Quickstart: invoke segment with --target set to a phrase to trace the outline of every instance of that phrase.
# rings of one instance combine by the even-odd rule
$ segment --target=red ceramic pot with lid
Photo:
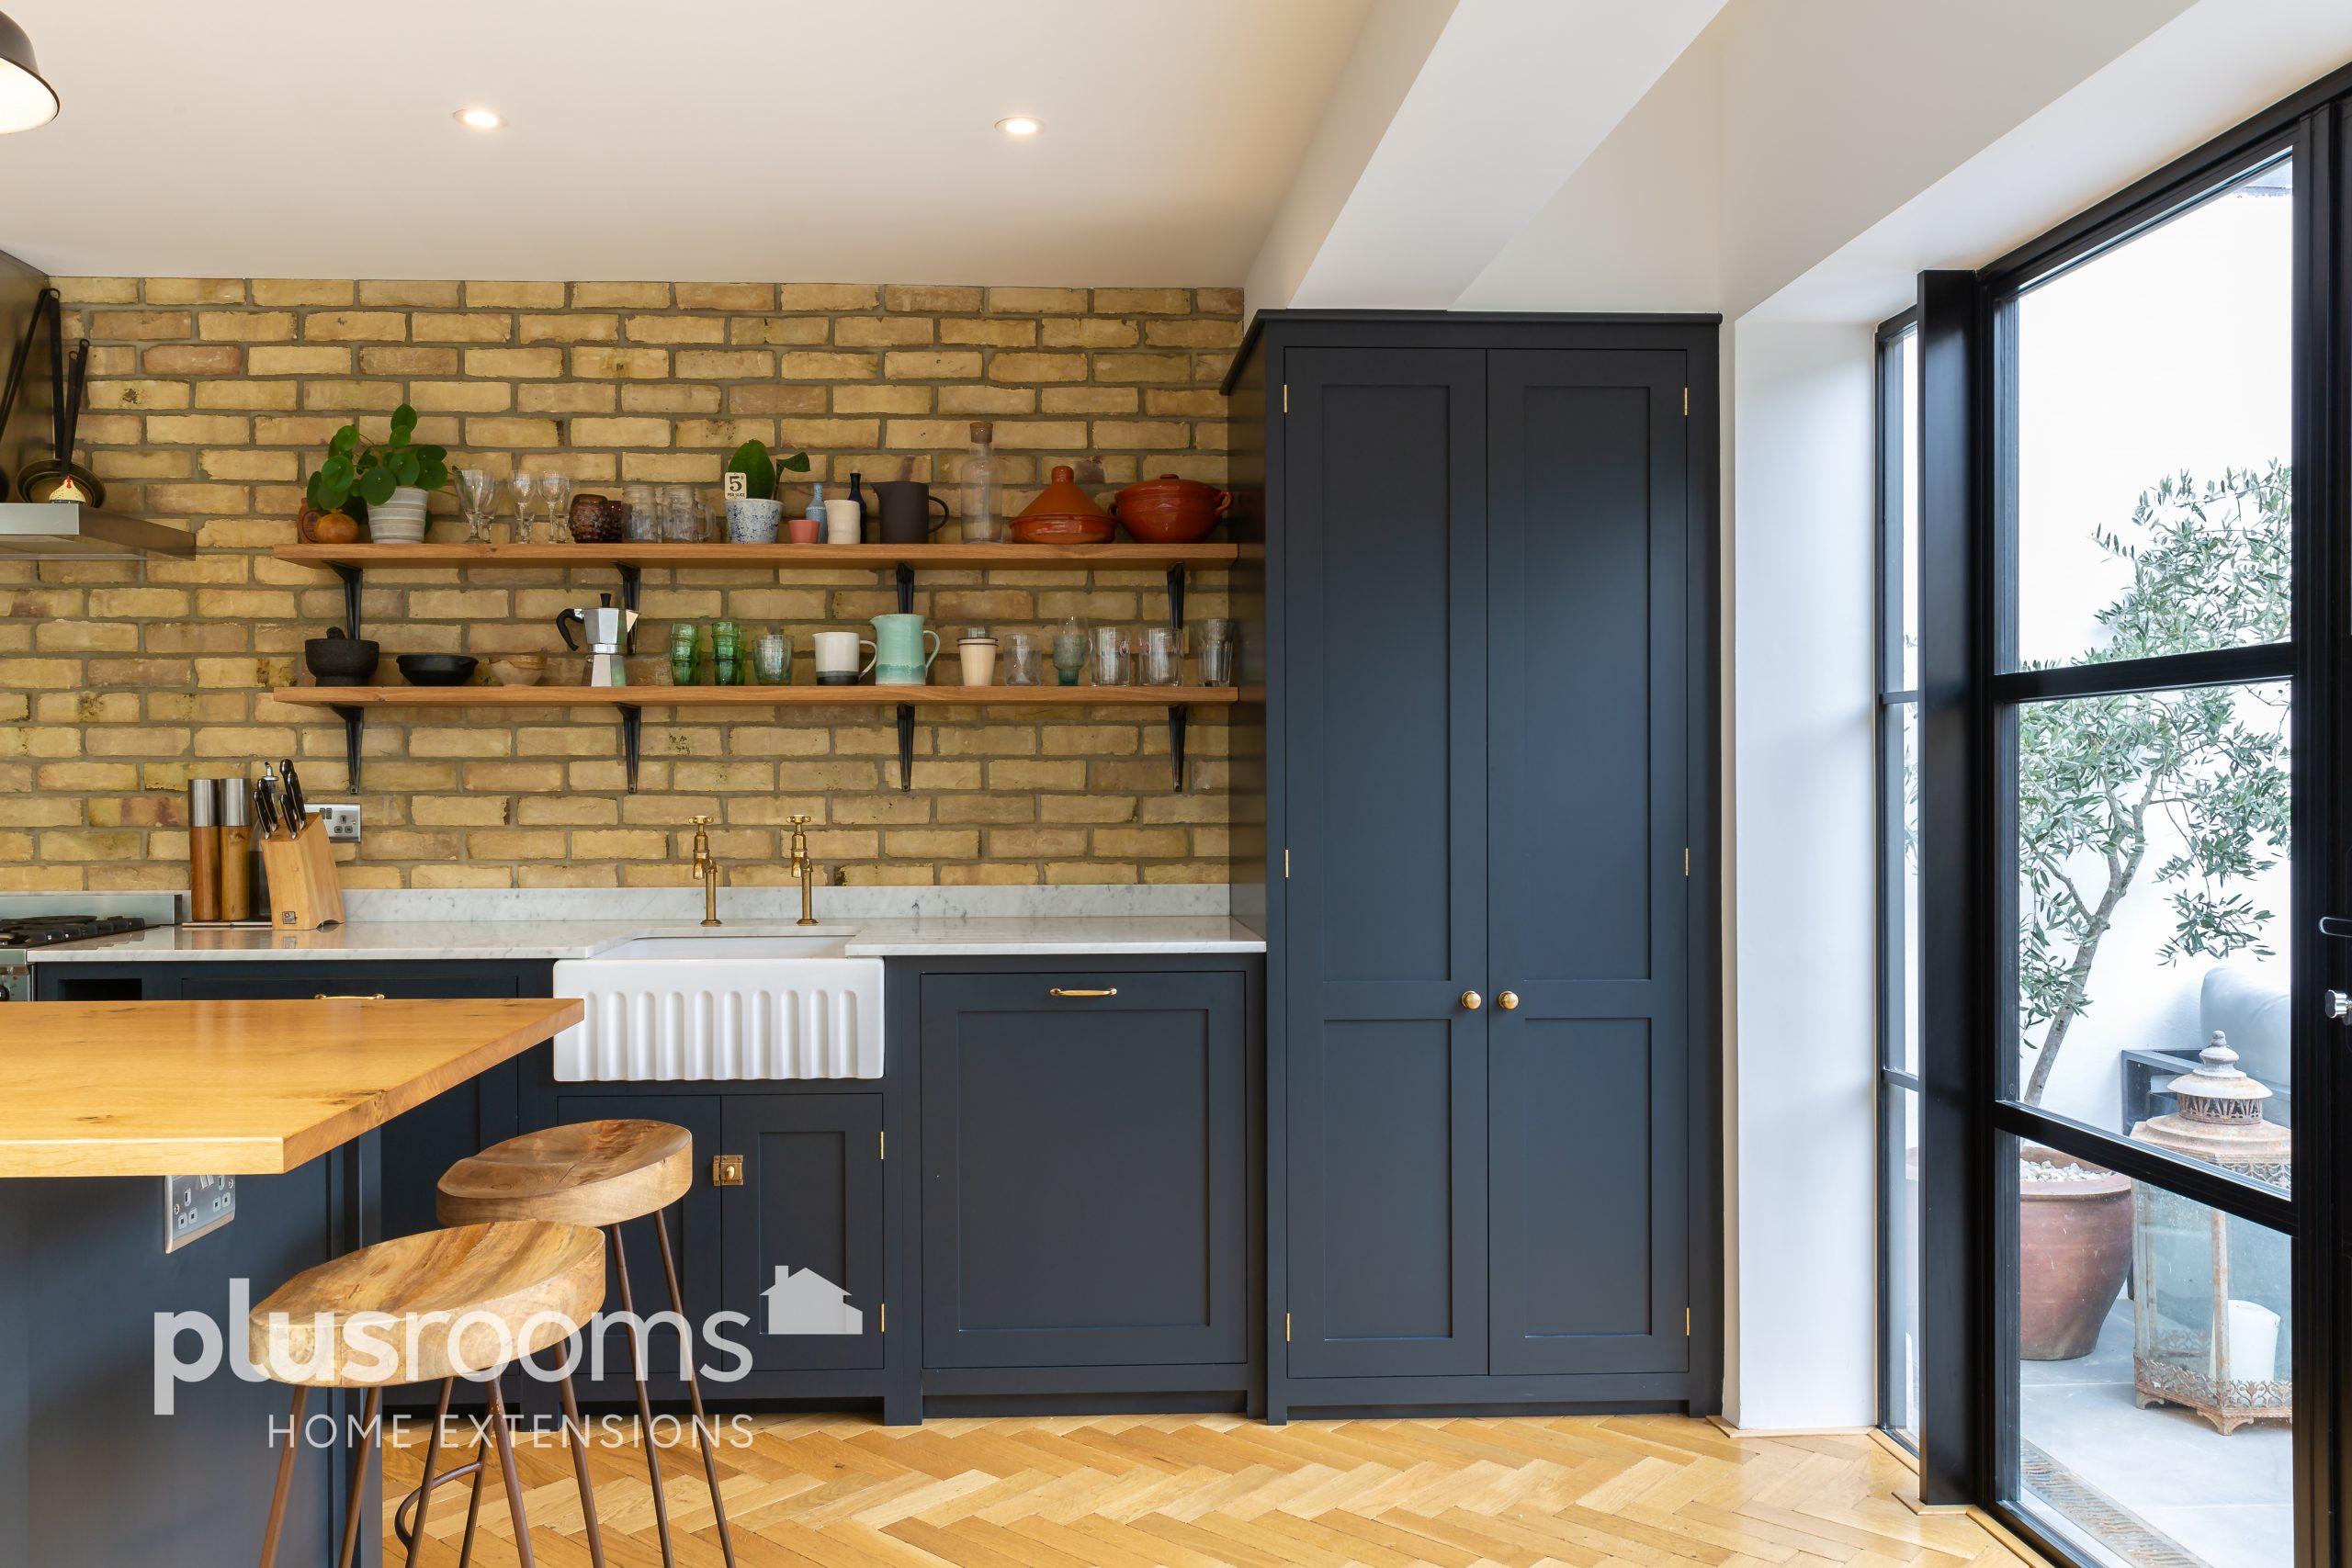
[[[1195,543],[1207,536],[1234,502],[1230,492],[1172,475],[1165,475],[1125,488],[1113,500],[1115,517],[1137,541],[1157,544]]]
[[[1027,543],[1085,544],[1107,542],[1116,535],[1114,520],[1076,483],[1072,467],[1058,464],[1050,470],[1050,483],[1013,521],[1010,528],[1014,539]]]

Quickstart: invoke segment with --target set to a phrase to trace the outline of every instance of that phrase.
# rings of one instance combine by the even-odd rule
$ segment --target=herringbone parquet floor
[[[1900,1499],[1917,1489],[1911,1471],[1868,1436],[1731,1439],[1709,1423],[1668,1416],[1305,1421],[1275,1428],[1231,1416],[942,1420],[902,1429],[841,1416],[750,1418],[747,1443],[718,1448],[738,1562],[746,1568],[939,1567],[1132,1568],[1331,1564],[1616,1568],[1623,1564],[1881,1568],[2018,1568],[2020,1559],[1968,1517],[1919,1515]],[[639,1450],[618,1445],[591,1449],[597,1506],[612,1568],[658,1568],[650,1495]],[[589,1562],[569,1455],[550,1436],[518,1450],[537,1562],[556,1568]],[[693,1448],[664,1449],[665,1488],[683,1565],[721,1564],[706,1483]],[[452,1564],[466,1508],[463,1484],[438,1491],[420,1562]],[[485,1487],[477,1564],[516,1562],[496,1476]],[[424,1457],[421,1437],[387,1452],[386,1493],[395,1498],[413,1485]],[[401,1561],[388,1536],[386,1562]]]

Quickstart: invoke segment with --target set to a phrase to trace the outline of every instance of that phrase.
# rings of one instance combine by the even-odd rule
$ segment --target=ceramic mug
[[[825,521],[825,542],[835,545],[854,545],[862,542],[862,525],[863,506],[860,502],[848,500],[829,500],[824,502]]]
[[[877,615],[871,619],[876,631],[874,665],[876,684],[921,685],[926,683],[929,670],[940,649],[939,634],[924,627],[922,615],[911,612]]]
[[[820,685],[854,685],[861,676],[875,666],[871,656],[860,664],[859,649],[875,649],[876,643],[847,631],[822,631],[812,635],[817,683]]]

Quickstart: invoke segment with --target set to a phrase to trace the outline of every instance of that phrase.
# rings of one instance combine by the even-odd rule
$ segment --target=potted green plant
[[[2094,1005],[2093,969],[2130,891],[2143,881],[2168,889],[2172,932],[2156,955],[2168,964],[2191,956],[2267,955],[2269,914],[2234,887],[2270,869],[2288,847],[2290,794],[2284,727],[2262,719],[2263,694],[2217,687],[2021,705],[2017,732],[2020,1044],[2031,1064],[2021,1099],[2041,1105],[2070,1032]],[[2130,565],[2131,583],[2096,617],[2108,634],[2098,662],[2285,641],[2290,632],[2291,472],[2278,463],[2199,484],[2187,474],[2167,478],[2138,499],[2130,538],[2102,527],[2094,536],[2103,552]],[[2072,1359],[2092,1351],[2131,1262],[2131,1180],[2064,1153],[2030,1145],[2022,1151],[2020,1353],[2027,1359]]]
[[[314,536],[325,541],[334,533],[356,537],[356,521],[349,513],[356,497],[374,541],[380,543],[417,543],[423,538],[428,493],[448,484],[446,448],[413,440],[419,414],[405,402],[393,411],[386,441],[367,442],[356,423],[342,426],[330,440],[327,457],[307,480],[305,498]]]
[[[741,544],[769,544],[776,541],[783,513],[783,503],[777,495],[780,470],[805,473],[811,467],[806,453],[796,453],[779,459],[773,458],[765,444],[754,438],[738,446],[726,466],[727,516],[729,542]]]

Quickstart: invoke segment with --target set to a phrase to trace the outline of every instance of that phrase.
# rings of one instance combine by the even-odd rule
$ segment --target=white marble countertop
[[[308,932],[166,927],[32,950],[28,957],[36,964],[228,960],[551,960],[589,958],[626,941],[646,936],[701,934],[696,921],[659,919],[506,919],[468,921],[364,919]],[[845,955],[855,957],[1223,953],[1264,952],[1263,937],[1226,915],[1107,915],[831,919],[810,929],[773,918],[729,919],[718,935],[851,935]]]

